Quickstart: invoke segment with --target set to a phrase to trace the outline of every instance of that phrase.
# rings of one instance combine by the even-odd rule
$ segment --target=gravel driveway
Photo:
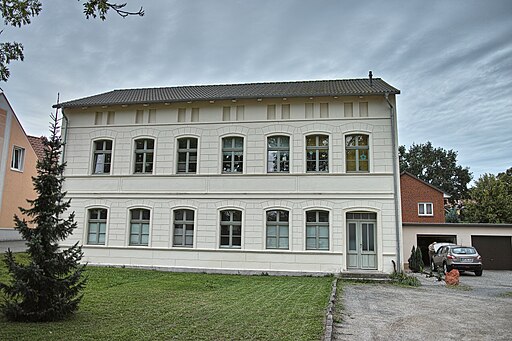
[[[333,340],[512,340],[512,271],[484,271],[483,277],[476,277],[472,273],[462,274],[460,278],[461,285],[456,288],[447,288],[443,282],[438,282],[433,278],[427,278],[423,275],[417,275],[422,283],[420,288],[407,288],[386,284],[348,284],[340,282],[343,288],[343,294],[338,298],[337,309],[342,305],[342,322],[334,325]]]

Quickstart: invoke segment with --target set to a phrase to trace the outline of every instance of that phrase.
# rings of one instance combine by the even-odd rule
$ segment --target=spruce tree
[[[416,257],[416,272],[420,272],[423,271],[425,265],[423,261],[423,259],[422,252],[420,247],[416,248],[415,259]]]
[[[414,244],[411,250],[411,255],[408,260],[409,268],[411,271],[416,272],[417,266],[416,250],[416,246],[415,248]]]
[[[50,116],[52,120],[50,126],[51,138],[44,141],[45,149],[44,158],[37,162],[37,176],[32,178],[35,190],[38,196],[33,200],[27,200],[30,208],[26,209],[20,207],[20,212],[30,220],[21,219],[14,215],[15,227],[26,241],[29,264],[22,264],[16,261],[11,250],[6,251],[5,260],[12,279],[10,283],[0,283],[0,288],[4,291],[6,299],[2,306],[3,313],[9,320],[18,321],[53,321],[63,319],[71,315],[77,309],[82,296],[81,292],[85,285],[86,280],[83,276],[85,265],[79,264],[83,254],[78,242],[65,250],[60,248],[58,242],[69,236],[76,227],[74,219],[74,212],[64,218],[63,214],[70,206],[70,200],[65,199],[66,193],[62,189],[64,180],[63,175],[65,164],[60,164],[61,144],[58,111]]]

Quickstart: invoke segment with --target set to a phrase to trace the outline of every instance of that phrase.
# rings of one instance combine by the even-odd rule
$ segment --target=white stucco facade
[[[393,160],[393,124],[388,103],[383,95],[302,98],[256,99],[149,104],[135,104],[63,108],[68,121],[64,125],[66,173],[65,189],[72,200],[70,211],[75,211],[78,227],[65,244],[83,243],[84,260],[92,264],[157,267],[180,271],[312,272],[333,273],[359,269],[391,273],[399,251],[401,221],[397,221],[395,164]],[[347,213],[371,213],[373,237],[364,236],[374,245],[375,263],[369,266],[347,265],[348,237]],[[368,135],[369,172],[347,172],[345,136],[353,134]],[[306,244],[306,212],[316,210],[328,212],[328,248],[320,250],[310,250]],[[287,249],[268,249],[267,244],[266,213],[269,209],[289,212]],[[267,140],[269,136],[289,136],[289,173],[267,173]],[[328,135],[328,172],[306,172],[306,137],[312,135]],[[238,174],[222,174],[222,138],[243,137],[243,172]],[[224,209],[241,211],[241,242],[238,248],[221,247],[220,214]],[[181,209],[194,211],[193,243],[187,247],[173,245],[174,212]],[[178,139],[184,137],[197,138],[197,171],[193,174],[177,174]],[[134,141],[141,138],[154,139],[154,164],[151,174],[134,174]],[[148,243],[143,246],[130,245],[130,209],[150,210]],[[107,209],[105,241],[102,245],[88,245],[89,209]],[[112,140],[110,174],[94,174],[94,140]],[[346,103],[352,103],[352,116],[348,116]],[[360,113],[358,108],[367,106],[367,113]],[[393,94],[389,99],[394,106],[395,100]]]

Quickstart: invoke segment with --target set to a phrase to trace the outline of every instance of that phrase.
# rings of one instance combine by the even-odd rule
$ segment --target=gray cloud
[[[485,172],[496,173],[512,166],[512,139],[509,131],[512,126],[512,4],[509,0],[481,1],[304,1],[249,1],[233,0],[155,1],[129,0],[127,5],[133,8],[144,5],[146,17],[122,19],[111,14],[107,21],[87,20],[83,17],[81,2],[65,0],[45,0],[43,13],[28,26],[21,29],[5,28],[2,39],[22,41],[25,46],[25,62],[11,64],[12,78],[6,83],[1,85],[28,133],[36,135],[46,134],[48,117],[58,91],[64,101],[119,88],[170,86],[176,85],[366,77],[369,70],[403,91],[398,97],[399,135],[401,144],[423,143],[429,140],[438,146],[459,151],[459,163],[470,168],[476,176]]]

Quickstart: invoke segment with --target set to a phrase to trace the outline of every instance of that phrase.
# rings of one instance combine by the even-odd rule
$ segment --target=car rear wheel
[[[482,276],[482,272],[484,271],[481,270],[476,270],[475,273],[476,276]]]

